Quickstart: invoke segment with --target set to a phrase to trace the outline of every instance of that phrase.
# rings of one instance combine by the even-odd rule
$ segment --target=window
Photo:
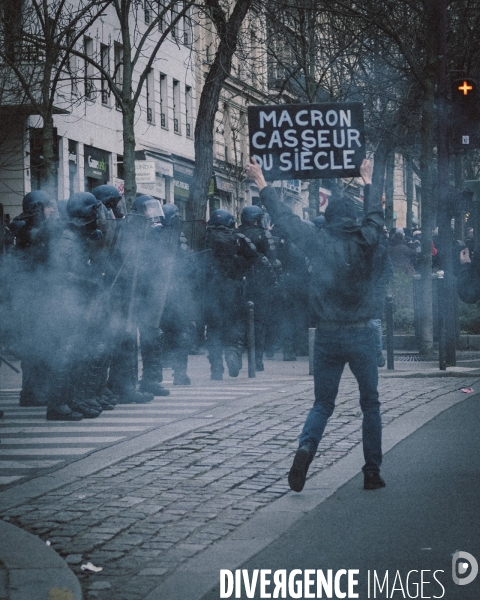
[[[161,0],[157,0],[158,12],[158,28],[159,32],[163,33],[165,29],[165,8],[162,1]]]
[[[167,113],[168,107],[168,99],[167,76],[164,74],[160,74],[160,121],[161,127],[167,129],[168,127]]]
[[[154,97],[154,70],[150,69],[146,79],[146,99],[147,121],[148,123],[153,124],[155,123]]]
[[[186,86],[185,89],[186,118],[186,137],[193,137],[193,111],[192,104],[193,106],[192,97],[192,90],[191,86]]]
[[[172,36],[175,40],[179,39],[181,34],[180,19],[178,18],[179,12],[179,8],[178,3],[174,3],[171,10],[171,32]]]
[[[184,45],[191,47],[193,43],[193,30],[191,12],[191,8],[189,8],[185,14],[183,18],[183,41]]]
[[[123,83],[123,47],[121,44],[115,43],[114,48],[114,64],[115,62],[114,80],[116,85],[121,91]],[[116,102],[116,107],[120,109],[118,101]]]
[[[23,29],[22,24],[23,19],[22,10],[19,8],[17,0],[3,0],[1,8],[3,25],[2,29],[3,39],[3,47],[8,60],[14,62],[16,61],[16,57],[21,48],[22,44]],[[22,53],[26,50],[22,49]]]
[[[104,72],[108,74],[109,72],[109,62],[110,58],[109,51],[109,46],[102,44],[100,46],[100,55],[102,71],[101,76],[101,96],[103,105],[108,105],[109,101],[109,96],[110,94],[109,89],[108,82],[104,74]]]
[[[224,139],[224,159],[226,163],[232,162],[231,158],[232,158],[231,152],[232,144],[232,135],[230,113],[230,107],[227,103],[224,106],[224,119],[223,123]]]
[[[124,180],[124,165],[123,156],[121,155],[117,155],[117,178]]]
[[[144,20],[146,25],[150,25],[152,21],[153,17],[153,13],[152,0],[145,0],[144,5]]]
[[[181,133],[180,122],[180,107],[181,109],[180,100],[180,82],[174,79],[173,84],[173,106],[174,128],[174,133]]]
[[[78,66],[79,62],[77,57],[71,53],[68,54],[68,59],[66,63],[66,68],[69,75],[71,79],[71,93],[72,97],[76,97],[80,96],[79,83],[79,70]],[[66,39],[67,45],[69,49],[75,49],[74,34],[73,29],[69,28],[67,32]]]
[[[95,94],[96,90],[95,86],[93,65],[85,59],[85,95],[86,99],[91,100],[95,100]],[[94,44],[92,38],[84,38],[84,52],[86,56],[93,59]]]

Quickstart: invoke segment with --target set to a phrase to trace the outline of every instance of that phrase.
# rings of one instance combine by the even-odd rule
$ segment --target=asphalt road
[[[339,589],[349,597],[368,598],[444,598],[448,600],[480,600],[480,575],[469,585],[456,585],[452,578],[452,556],[457,550],[469,552],[480,563],[480,395],[474,395],[433,419],[386,454],[382,471],[388,487],[375,491],[363,491],[361,475],[355,477],[273,543],[242,566],[251,580],[254,569],[271,569],[272,573],[266,578],[273,579],[273,571],[286,569],[288,577],[293,569],[321,569],[326,576],[331,568],[334,576],[341,569],[356,569],[360,572],[351,576],[359,582],[352,590],[357,596],[348,594],[346,574],[339,578]],[[231,598],[262,597],[258,582],[255,596],[247,596],[243,583],[241,596],[232,592]],[[341,597],[333,591],[333,596],[317,596],[316,578],[312,576],[311,597]],[[221,597],[218,585],[204,600],[217,600]],[[465,578],[471,574],[471,564],[462,560],[466,571],[458,576]],[[264,589],[273,596],[274,582]],[[287,598],[293,597],[287,587]],[[384,579],[388,570],[388,584]],[[375,574],[379,583],[374,585]]]

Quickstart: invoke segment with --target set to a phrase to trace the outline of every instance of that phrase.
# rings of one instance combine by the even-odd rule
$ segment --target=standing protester
[[[236,378],[242,367],[242,357],[245,333],[245,298],[243,292],[245,276],[259,256],[255,247],[250,240],[236,230],[234,217],[226,210],[218,209],[213,212],[207,225],[206,246],[210,251],[207,259],[205,283],[205,318],[207,329],[208,358],[211,366],[211,380],[222,380],[224,371],[223,358],[224,353],[229,375]]]
[[[255,245],[257,252],[265,257],[271,264],[267,266],[265,261],[258,261],[253,268],[248,271],[246,279],[246,293],[247,301],[252,301],[254,305],[255,337],[255,355],[256,371],[264,371],[263,356],[265,348],[265,337],[268,315],[269,302],[272,298],[274,288],[281,273],[281,266],[276,257],[275,244],[271,233],[263,226],[264,214],[259,206],[252,205],[244,208],[241,213],[241,226],[237,229]]]
[[[371,205],[369,201],[372,167],[370,161],[364,160],[359,170],[365,186],[364,218],[361,225],[356,224],[356,208],[353,200],[345,196],[332,196],[325,212],[326,226],[319,230],[308,226],[285,205],[279,201],[273,188],[267,186],[260,165],[253,158],[245,171],[259,188],[261,200],[275,222],[289,230],[295,242],[306,252],[311,264],[310,301],[317,323],[314,354],[314,376],[315,402],[306,420],[295,457],[288,478],[291,489],[299,493],[304,486],[308,469],[317,449],[329,417],[333,412],[339,384],[344,367],[347,362],[359,385],[361,409],[363,413],[364,489],[376,489],[386,486],[379,474],[382,460],[380,403],[378,397],[378,372],[374,336],[369,320],[375,316],[375,305],[373,293],[372,266],[373,256],[382,233],[384,218],[380,201]]]

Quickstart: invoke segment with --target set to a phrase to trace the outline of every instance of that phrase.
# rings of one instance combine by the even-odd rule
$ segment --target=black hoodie
[[[383,211],[380,202],[370,206],[369,200],[370,184],[365,187],[364,218],[360,226],[352,219],[345,217],[333,220],[321,229],[311,227],[296,215],[292,213],[291,209],[279,201],[273,188],[267,187],[261,191],[260,198],[275,222],[288,231],[292,239],[309,258],[312,269],[309,288],[309,297],[312,311],[318,324],[331,323],[342,325],[364,322],[375,317],[375,304],[372,277],[372,259],[382,233],[384,221]]]

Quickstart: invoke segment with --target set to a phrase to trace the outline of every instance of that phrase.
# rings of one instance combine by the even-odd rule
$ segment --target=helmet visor
[[[163,208],[158,200],[152,198],[144,203],[144,213],[147,219],[151,220],[153,222],[160,222],[164,216]]]

